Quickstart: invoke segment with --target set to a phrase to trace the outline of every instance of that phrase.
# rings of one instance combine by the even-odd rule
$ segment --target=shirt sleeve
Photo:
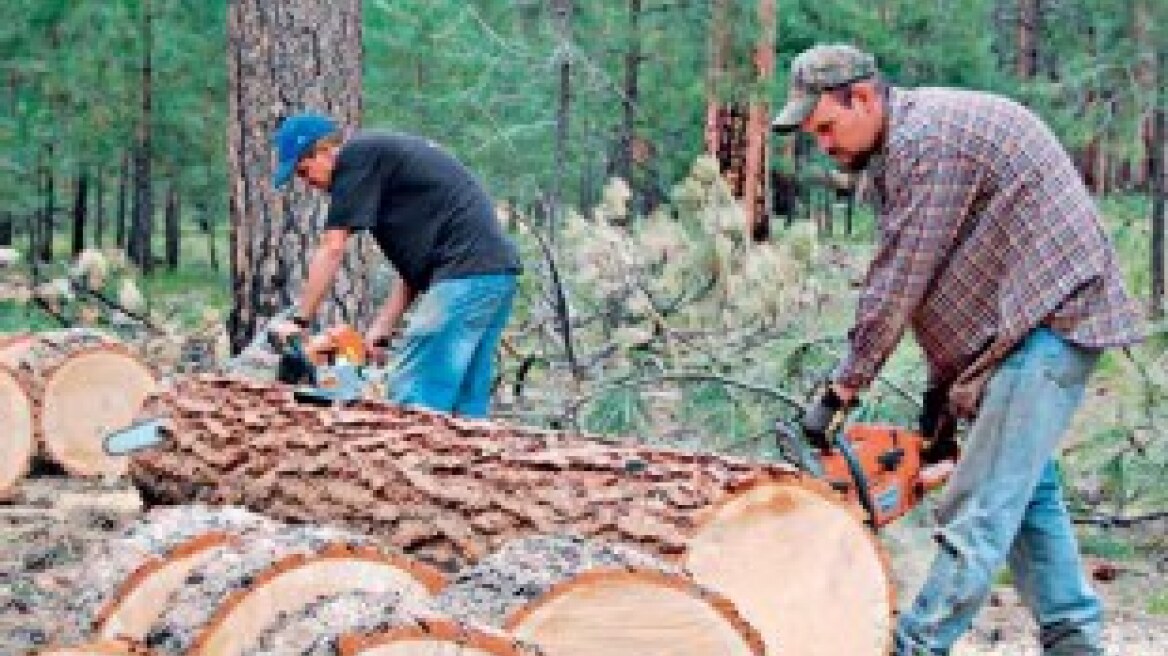
[[[948,259],[961,225],[968,219],[977,194],[977,167],[971,159],[930,139],[921,139],[908,145],[888,161],[885,178],[888,191],[879,212],[880,235],[876,254],[869,267],[858,304],[855,322],[849,333],[849,351],[832,376],[836,382],[856,390],[868,387],[899,342],[913,313],[922,301],[936,274]]]
[[[373,152],[362,152],[346,153],[343,149],[338,160],[330,192],[330,201],[325,228],[369,229],[375,225],[378,219],[382,188],[381,169]]]

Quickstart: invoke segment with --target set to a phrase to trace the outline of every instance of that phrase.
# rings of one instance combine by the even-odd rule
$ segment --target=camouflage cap
[[[850,45],[842,44],[813,46],[796,57],[791,66],[790,85],[786,103],[772,123],[773,129],[780,132],[790,132],[799,127],[813,111],[822,93],[840,87],[875,76],[878,72],[874,57]]]

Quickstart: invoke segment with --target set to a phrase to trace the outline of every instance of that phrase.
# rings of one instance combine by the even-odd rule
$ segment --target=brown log
[[[763,639],[725,596],[697,584],[687,573],[656,558],[629,548],[564,536],[539,536],[515,541],[465,572],[434,601],[440,609],[455,616],[499,626],[518,638],[535,643],[550,656],[599,656],[616,653],[689,655],[760,656],[764,653]]]
[[[20,373],[0,364],[0,425],[2,432],[0,443],[0,501],[6,501],[15,494],[17,484],[29,471],[33,457],[36,452],[36,443],[32,413],[32,404],[27,385]]]
[[[825,484],[782,465],[628,444],[603,443],[593,438],[473,421],[367,401],[345,408],[320,408],[297,403],[288,388],[238,379],[202,376],[182,378],[148,403],[147,412],[167,417],[167,444],[133,459],[131,474],[147,498],[165,502],[202,501],[242,505],[284,520],[334,522],[382,538],[408,553],[449,572],[467,566],[516,537],[562,533],[639,547],[659,557],[683,560],[702,584],[726,593],[771,645],[795,646],[810,653],[852,634],[867,637],[849,656],[886,653],[891,627],[893,593],[885,557],[856,512]],[[823,621],[823,608],[833,608],[831,627]]]
[[[36,436],[43,454],[73,475],[118,475],[125,472],[127,458],[106,456],[100,440],[106,432],[129,424],[140,410],[142,402],[155,386],[155,376],[130,350],[109,336],[86,328],[35,334],[28,339],[13,341],[0,349],[0,363],[27,376]]]

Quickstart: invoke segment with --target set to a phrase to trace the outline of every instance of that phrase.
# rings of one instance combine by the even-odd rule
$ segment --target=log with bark
[[[826,485],[786,466],[632,444],[486,422],[473,422],[377,402],[363,402],[342,408],[320,408],[297,403],[290,388],[234,378],[198,376],[181,378],[147,403],[146,413],[165,418],[166,446],[134,457],[129,471],[149,502],[239,504],[287,521],[334,523],[380,537],[409,554],[445,570],[456,572],[517,537],[561,533],[635,546],[690,568],[699,582],[726,594],[760,631],[770,651],[805,654],[884,654],[889,650],[893,596],[886,557],[856,511]]]
[[[32,335],[0,346],[0,364],[23,374],[24,378],[18,381],[31,400],[34,431],[42,454],[71,474],[82,476],[123,474],[127,465],[127,458],[107,456],[102,447],[102,438],[106,432],[129,424],[141,409],[142,401],[155,389],[155,377],[149,368],[125,346],[103,333],[85,329],[73,329]]]
[[[688,573],[657,558],[631,548],[566,536],[538,536],[517,540],[462,573],[434,601],[442,611],[457,617],[501,627],[516,637],[537,644],[551,656],[602,656],[618,653],[683,656],[763,656],[763,639],[725,596],[697,584]]]

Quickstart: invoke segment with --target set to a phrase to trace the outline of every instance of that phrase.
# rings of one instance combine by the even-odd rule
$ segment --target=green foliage
[[[1080,533],[1079,538],[1080,551],[1085,555],[1098,557],[1113,560],[1132,560],[1137,554],[1137,550],[1129,538],[1104,530],[1090,530]]]

